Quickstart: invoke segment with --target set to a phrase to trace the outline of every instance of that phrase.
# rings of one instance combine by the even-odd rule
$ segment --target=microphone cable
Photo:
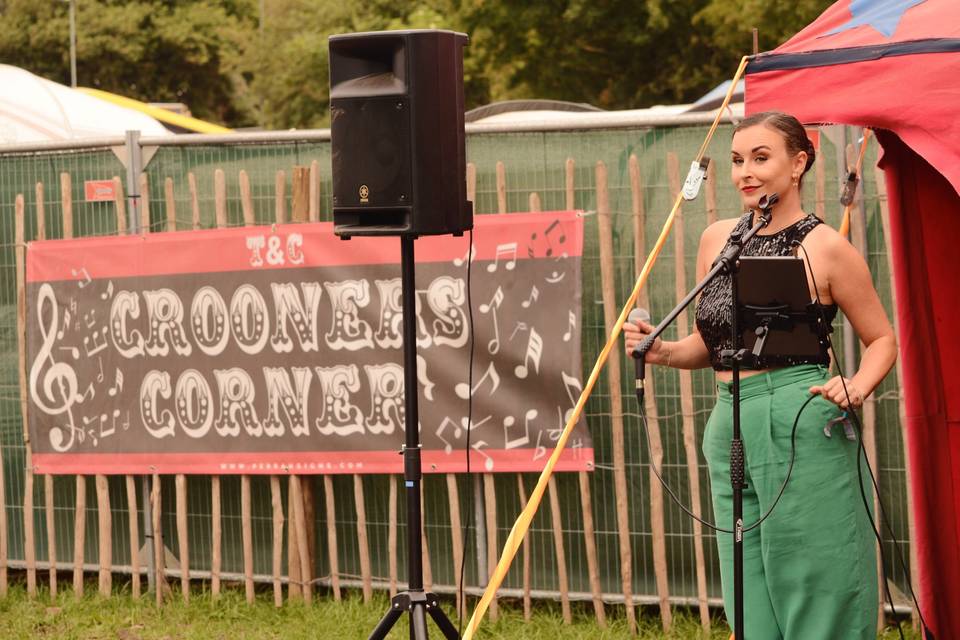
[[[474,250],[473,233],[472,225],[468,232],[468,245],[466,271],[466,295],[468,311],[469,331],[468,381],[467,418],[465,441],[466,469],[468,484],[472,489],[472,480],[470,447],[472,424],[473,394],[473,380],[475,335],[472,299],[472,266]],[[464,588],[466,559],[467,554],[464,546],[462,553],[459,574],[458,599],[459,603],[457,612],[458,622],[458,637],[462,637],[466,608]],[[475,509],[471,509],[469,515],[464,519],[462,539],[466,541],[469,537],[471,526],[471,520],[475,513]]]
[[[907,578],[907,585],[923,629],[924,638],[935,640],[924,618],[913,588],[910,572],[906,565],[895,535],[882,502],[879,486],[868,458],[862,436],[862,425],[853,405],[843,372],[839,375],[848,406],[847,415],[854,424],[858,445],[857,463],[858,483],[861,499],[873,532],[877,540],[881,563],[881,574],[886,597],[891,609],[901,640],[904,640],[904,634],[895,610],[885,567],[886,559],[883,548],[882,533],[872,514],[866,492],[863,486],[862,465],[864,460],[875,492],[877,504],[881,519],[891,537],[899,564]],[[821,323],[826,321],[810,257],[805,247],[798,241],[794,241],[795,246],[802,250],[813,285],[819,313],[821,314]],[[839,362],[832,340],[828,334],[826,338],[830,351],[835,362]]]
[[[799,422],[803,412],[812,400],[818,396],[812,395],[803,404],[796,415],[791,432],[791,452],[786,475],[776,497],[766,512],[755,522],[743,528],[744,534],[760,526],[772,513],[784,493],[791,476],[795,461],[796,453],[796,434]],[[720,533],[733,534],[734,530],[721,527],[698,516],[688,509],[665,480],[657,469],[652,459],[649,464],[651,470],[672,499],[683,512],[709,529]],[[637,396],[641,406],[639,411],[648,450],[652,450],[646,413],[642,398],[642,391],[638,391]],[[637,483],[633,481],[634,487],[638,487]]]

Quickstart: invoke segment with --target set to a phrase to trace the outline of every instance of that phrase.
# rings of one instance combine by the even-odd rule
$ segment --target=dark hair
[[[794,116],[778,111],[765,111],[751,115],[740,122],[734,129],[734,134],[743,129],[753,126],[762,124],[779,132],[784,138],[788,152],[792,157],[802,151],[807,154],[807,160],[803,171],[798,178],[798,185],[802,186],[803,175],[808,171],[814,162],[816,154],[813,144],[809,139],[803,126]]]

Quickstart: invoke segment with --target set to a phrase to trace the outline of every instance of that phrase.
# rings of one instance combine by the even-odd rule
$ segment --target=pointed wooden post
[[[215,216],[216,224],[218,228],[224,228],[228,226],[225,176],[223,170],[217,168],[214,173]]]
[[[554,545],[557,562],[557,569],[563,621],[567,625],[572,624],[572,614],[569,599],[569,591],[562,526],[557,487],[556,475],[551,475],[548,481],[548,490],[551,509],[551,517],[553,528]]]
[[[614,487],[620,557],[621,581],[630,633],[635,635],[637,628],[632,589],[632,554],[628,516],[629,512],[625,460],[624,429],[622,411],[620,351],[615,349],[610,351],[607,369],[611,411],[612,447],[614,474]],[[596,163],[597,220],[599,236],[602,291],[605,327],[608,333],[616,322],[618,311],[615,293],[615,276],[613,260],[612,225],[606,166],[601,160]]]
[[[328,552],[331,580],[331,587],[335,601],[339,602],[341,597],[339,578],[338,549],[337,543],[336,518],[333,490],[332,478],[329,474],[323,476],[324,480],[324,492],[327,527]]]
[[[99,555],[98,559],[99,567],[99,592],[101,596],[110,597],[112,589],[112,534],[110,504],[108,481],[105,475],[99,474],[94,477],[97,495]]]
[[[125,484],[127,501],[128,523],[130,555],[132,595],[134,599],[139,599],[141,592],[141,586],[139,556],[139,531],[137,494],[134,476],[126,475]]]
[[[255,596],[253,574],[253,555],[251,499],[251,480],[249,475],[243,474],[241,478],[241,519],[242,549],[245,596],[247,604],[254,604]]]
[[[26,347],[25,340],[21,338],[18,342],[18,359],[20,387],[20,402],[22,421],[22,433],[25,446],[25,465],[23,515],[25,555],[27,574],[27,590],[30,598],[36,597],[36,556],[34,530],[34,476],[27,418],[27,388]],[[25,222],[24,199],[22,194],[17,194],[15,202],[15,244],[17,336],[26,336],[25,262]]]
[[[211,481],[211,566],[211,595],[214,600],[219,599],[221,586],[221,564],[222,560],[221,551],[222,538],[221,509],[221,484],[219,476],[212,476]]]
[[[176,501],[176,517],[181,578],[181,584],[182,598],[185,603],[189,602],[190,590],[190,570],[187,495],[187,480],[185,474],[176,474],[175,479]]]
[[[176,208],[174,192],[174,183],[172,177],[167,177],[164,183],[165,209],[167,224],[167,231],[176,231],[177,226],[176,213]]]
[[[188,174],[188,186],[190,194],[191,204],[191,225],[194,230],[200,229],[200,216],[197,184],[195,175],[190,171]]]
[[[283,529],[284,520],[280,482],[278,475],[271,475],[270,479],[272,514],[272,575],[275,607],[282,607],[283,597],[281,577],[282,567]]]
[[[701,517],[701,499],[698,449],[696,443],[696,429],[694,411],[693,384],[691,370],[679,370],[682,423],[690,496],[691,510],[697,517]],[[709,611],[702,529],[702,524],[697,520],[693,521],[698,602],[702,632],[705,638],[711,635],[711,620]],[[673,236],[675,245],[675,293],[677,301],[682,300],[688,291],[685,260],[684,223],[682,209],[678,208],[674,223]],[[679,161],[676,154],[670,152],[667,159],[669,179],[672,199],[681,191],[680,182]],[[685,310],[676,320],[678,339],[682,339],[689,334],[688,316]]]

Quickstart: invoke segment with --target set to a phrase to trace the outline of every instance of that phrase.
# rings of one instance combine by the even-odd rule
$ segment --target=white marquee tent
[[[145,136],[173,135],[166,128],[153,118],[137,111],[119,106],[43,78],[14,66],[0,65],[0,145],[22,143],[124,135],[126,130],[138,130]]]

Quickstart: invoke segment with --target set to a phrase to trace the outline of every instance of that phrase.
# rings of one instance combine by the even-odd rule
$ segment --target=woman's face
[[[778,193],[782,201],[789,191],[799,189],[793,184],[795,177],[801,176],[808,155],[803,151],[793,156],[789,154],[784,136],[778,131],[759,123],[736,132],[733,137],[731,153],[731,176],[734,186],[739,190],[744,209],[756,209],[761,196]]]

